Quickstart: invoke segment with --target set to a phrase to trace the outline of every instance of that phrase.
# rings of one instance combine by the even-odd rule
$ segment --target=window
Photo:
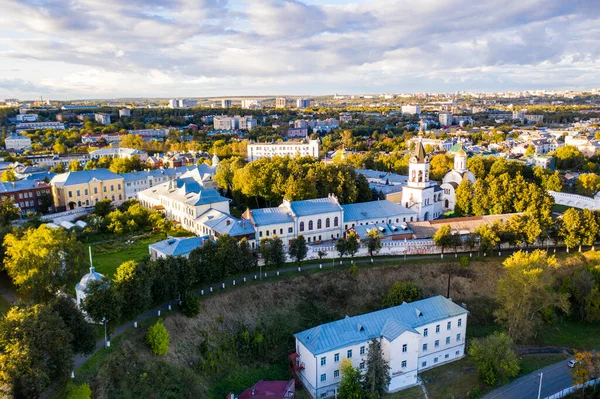
[[[456,341],[459,342],[460,342],[461,338],[461,334],[460,333],[456,335]]]
[[[19,193],[19,199],[22,199],[23,197],[23,193]]]
[[[321,397],[320,395],[321,398],[326,398],[327,396],[327,392],[321,393]]]
[[[439,340],[436,340],[434,344],[435,348],[438,348],[439,346]]]
[[[259,233],[259,237],[262,237],[263,236],[263,232],[261,230]]]
[[[97,194],[98,192],[98,191],[97,187],[94,187],[94,194]]]
[[[321,357],[320,362],[321,362],[321,366],[325,366],[326,364],[326,357]]]
[[[423,333],[424,337],[427,337],[428,335],[428,330],[429,329],[425,328]]]
[[[461,327],[462,325],[462,319],[459,318],[458,321],[458,327]]]
[[[427,351],[428,345],[427,344],[423,344],[423,351]]]
[[[72,193],[70,190],[68,193],[68,197],[71,198],[72,198]]]
[[[360,355],[364,355],[365,353],[365,346],[361,346],[360,349]]]
[[[84,195],[86,195],[87,197],[88,193],[88,189],[84,189]]]
[[[451,322],[448,322],[447,325],[447,330],[451,330]]]
[[[338,227],[339,221],[338,217],[336,216],[334,219],[334,227]]]
[[[330,218],[326,218],[325,223],[326,228],[329,228],[330,226]]]
[[[423,362],[422,363],[422,367],[426,367],[427,366],[427,362],[425,361]]]
[[[303,232],[304,230],[304,222],[300,222],[299,227],[300,232]]]
[[[436,325],[436,333],[439,333],[440,331],[440,325]]]
[[[335,353],[337,354],[334,354],[334,362],[338,362],[340,361],[339,357],[339,353]]]
[[[434,359],[434,363],[438,363],[438,357],[435,357]]]
[[[103,190],[106,194],[107,190],[107,187],[105,186],[104,185]]]
[[[280,229],[280,235],[283,235],[283,229]]]
[[[311,219],[308,224],[308,229],[309,231],[313,230],[313,222]]]
[[[348,359],[352,358],[352,350],[348,350],[347,353],[347,358],[350,358]]]
[[[449,354],[445,354],[445,359],[448,359],[449,358]]]
[[[265,234],[267,235],[265,236],[269,236],[270,232],[269,230],[266,230]]]
[[[320,379],[321,382],[325,382],[326,380],[326,374],[321,374]]]
[[[119,191],[120,189],[121,191],[121,185],[119,184],[117,186]]]
[[[317,229],[321,229],[322,228],[322,224],[321,219],[318,219],[317,222]]]
[[[457,356],[461,355],[460,354],[460,351],[456,351],[455,354]]]
[[[446,337],[446,343],[447,345],[450,344],[450,337]]]
[[[405,359],[403,362],[402,360],[401,366],[402,368],[406,368],[407,366],[407,362]]]
[[[405,353],[407,352],[407,344],[403,344],[402,348],[402,352]]]
[[[288,227],[288,232],[289,234],[293,233],[293,229],[291,226],[289,229]]]
[[[366,369],[365,368],[365,362],[361,362],[359,365],[359,369],[362,370]]]
[[[339,378],[339,370],[335,370],[334,373],[334,378]]]

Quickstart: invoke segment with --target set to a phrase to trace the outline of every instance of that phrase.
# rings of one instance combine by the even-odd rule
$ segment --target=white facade
[[[307,142],[288,142],[266,143],[258,143],[248,144],[247,150],[249,162],[265,157],[282,156],[311,156],[317,158],[319,157],[319,140],[310,140]]]
[[[262,102],[258,100],[252,99],[244,99],[242,100],[241,101],[241,108],[246,109],[258,109],[262,108]]]
[[[109,114],[99,113],[95,113],[94,115],[95,121],[103,125],[107,125],[111,123],[111,119]]]
[[[19,114],[16,116],[16,120],[20,122],[33,122],[37,121],[38,117],[38,115],[36,114]]]
[[[232,104],[232,101],[227,99],[223,99],[222,101],[221,99],[221,107],[224,108],[231,108]]]
[[[154,138],[162,138],[167,137],[169,133],[169,129],[163,128],[161,129],[144,129],[132,130],[128,130],[128,134],[140,135],[141,136],[146,136]]]
[[[296,106],[298,109],[302,109],[309,108],[311,103],[311,100],[307,99],[297,99],[296,102]]]
[[[24,130],[52,129],[59,130],[64,130],[65,128],[64,123],[58,122],[24,122],[16,125],[16,131],[18,132]]]
[[[31,149],[31,140],[28,136],[15,135],[11,135],[6,137],[5,141],[5,145],[6,149],[23,150],[27,149]]]
[[[343,359],[349,359],[362,373],[366,372],[369,343],[374,338],[381,343],[383,358],[389,363],[391,380],[387,392],[395,392],[416,385],[418,373],[449,362],[461,359],[465,353],[465,338],[468,312],[444,297],[432,297],[424,300],[402,305],[365,315],[351,317],[316,327],[296,334],[297,372],[307,392],[316,399],[336,396],[341,378],[340,367]],[[447,315],[429,306],[427,302],[449,304]],[[337,336],[330,341],[336,344],[320,343],[333,335]],[[403,307],[406,307],[406,316],[403,318]],[[425,317],[430,313],[435,313],[434,317]],[[311,340],[319,341],[313,346]],[[362,316],[371,316],[370,320]],[[317,349],[323,346],[327,349]]]
[[[213,119],[213,125],[214,129],[219,130],[228,130],[245,129],[250,130],[257,126],[257,120],[251,116],[241,116],[237,115],[232,117],[226,116],[215,116]]]
[[[284,97],[279,97],[281,98],[276,98],[276,102],[275,107],[279,109],[282,109],[287,107],[287,99]]]
[[[440,125],[445,126],[451,126],[453,122],[453,114],[448,112],[441,112],[439,115],[439,121]]]
[[[441,187],[443,190],[443,211],[453,211],[456,205],[456,195],[455,190],[466,177],[471,183],[475,183],[476,179],[474,174],[471,171],[467,170],[467,155],[460,143],[460,148],[456,153],[454,159],[454,168],[444,176]]]
[[[401,109],[403,114],[412,114],[410,115],[420,114],[421,112],[421,106],[419,105],[403,105]]]
[[[131,112],[130,109],[126,108],[119,110],[119,117],[129,117],[131,116]]]

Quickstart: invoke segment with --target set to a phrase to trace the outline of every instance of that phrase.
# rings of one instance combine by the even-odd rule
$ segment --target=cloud
[[[544,87],[600,86],[598,71],[600,48],[600,3],[593,0],[507,0],[500,7],[496,0],[420,0],[381,0],[346,2],[328,0],[218,0],[5,0],[3,4],[4,29],[0,34],[0,68],[7,70],[5,79],[21,82],[25,94],[26,82],[39,86],[31,92],[43,90],[83,97],[114,96],[194,96],[261,93],[316,94],[357,91],[376,92],[479,90],[507,90],[527,88],[534,84]]]

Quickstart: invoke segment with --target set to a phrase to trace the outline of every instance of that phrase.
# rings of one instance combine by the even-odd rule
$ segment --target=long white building
[[[12,134],[7,136],[5,140],[5,145],[6,149],[23,150],[27,149],[31,149],[31,145],[32,143],[29,137],[16,134]]]
[[[288,142],[266,143],[256,143],[248,144],[247,148],[248,158],[250,162],[264,157],[285,156],[289,156],[293,157],[298,156],[311,156],[317,158],[319,157],[319,140],[309,140],[308,142],[304,141],[300,142]]]
[[[419,372],[462,358],[465,353],[465,340],[468,311],[443,296],[434,297],[362,315],[351,317],[314,327],[294,335],[296,339],[296,352],[289,356],[295,365],[294,369],[308,393],[315,399],[336,396],[341,378],[340,365],[344,358],[350,359],[353,365],[365,373],[369,342],[374,339],[381,342],[383,357],[389,363],[391,381],[388,387],[388,392],[394,392],[416,385]]]

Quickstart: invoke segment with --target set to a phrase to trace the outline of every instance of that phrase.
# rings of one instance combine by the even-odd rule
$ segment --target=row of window
[[[327,380],[327,375],[328,374],[324,373],[320,375],[320,381],[322,382],[326,382]],[[334,379],[338,379],[340,376],[340,371],[338,370],[334,370],[333,375]],[[361,362],[359,365],[359,369],[362,370],[366,369],[365,368],[365,362]]]
[[[77,197],[81,196],[81,190],[76,190],[76,195]],[[72,191],[68,191],[68,197],[71,198],[73,197],[73,193]],[[110,185],[110,191],[112,192],[116,191],[114,189],[114,185]],[[84,194],[86,197],[89,193],[87,188],[85,189],[84,190]],[[98,188],[94,186],[94,194],[98,194]],[[103,192],[107,193],[107,186],[103,186]],[[117,186],[117,190],[121,190],[121,185],[120,182]]]
[[[293,227],[289,227],[288,230],[288,234],[292,234],[293,232]],[[270,230],[266,230],[264,234],[268,237],[270,234]],[[272,232],[274,236],[277,235],[277,230],[275,229],[274,228]],[[283,229],[280,229],[279,235],[283,235]],[[261,231],[259,231],[259,236],[261,237],[263,236],[263,232]]]
[[[422,348],[424,352],[428,350],[428,344],[426,343],[425,342],[422,346]],[[456,335],[456,342],[460,342],[461,340],[461,335],[460,333]],[[439,340],[435,340],[434,345],[435,349],[439,347]],[[451,343],[451,339],[450,337],[446,337],[446,345],[448,345]]]
[[[19,199],[30,198],[34,198],[34,193],[30,191],[26,192],[22,192],[18,193],[18,197]],[[45,193],[50,195],[50,189],[45,189],[47,190],[37,190],[37,195],[39,196]],[[9,195],[4,195],[0,196],[3,199],[10,197],[13,200],[15,200],[15,196],[16,195],[13,194]]]
[[[422,368],[428,367],[427,366],[427,361],[423,361],[422,364]],[[455,356],[458,357],[460,356],[460,350],[458,350],[455,352]],[[439,357],[435,357],[434,360],[434,364],[437,364],[439,360]],[[449,359],[450,354],[445,354],[444,357],[445,360]],[[403,369],[405,366],[404,361],[403,363]]]
[[[321,366],[326,366],[327,362],[327,360],[326,356],[324,356],[320,358],[320,362]],[[346,357],[349,359],[351,359],[353,355],[353,351],[354,350],[351,349],[347,350]],[[334,356],[334,362],[337,363],[340,361],[340,353],[335,353]],[[365,353],[365,346],[361,346],[359,350],[360,355],[364,355]]]
[[[29,201],[19,202],[19,207],[22,208],[29,207],[33,207],[35,206],[35,202],[36,201],[33,200]],[[38,205],[41,205],[42,203],[42,201],[40,200],[38,200]]]
[[[447,330],[451,330],[452,326],[452,322],[448,320],[447,325]],[[462,318],[459,318],[457,322],[457,326],[460,327],[462,326]],[[423,332],[423,336],[426,337],[428,336],[428,328],[425,328]],[[436,333],[439,333],[440,331],[440,324],[436,325]]]
[[[364,223],[362,222],[357,225],[364,225],[375,224],[379,223],[379,221],[375,220],[377,221],[373,221]],[[396,223],[400,223],[400,218],[396,218],[395,221]],[[350,227],[352,228],[355,227],[356,223],[352,223]],[[347,224],[344,226],[345,230],[348,230],[348,226]],[[393,222],[392,219],[389,219],[387,223],[391,223]],[[405,222],[407,221],[405,217],[401,219],[403,220],[401,221]],[[413,217],[411,216],[409,221],[411,222],[413,221]],[[386,223],[385,219],[380,222],[380,223]]]
[[[314,225],[312,220],[311,219],[308,223],[308,231],[314,230]],[[326,218],[325,221],[325,228],[329,228],[331,227],[331,223],[330,218]],[[300,222],[299,227],[299,231],[301,232],[305,231],[305,226],[304,222]],[[338,227],[339,223],[339,219],[336,215],[333,222],[334,227]],[[317,229],[321,229],[322,227],[322,220],[318,218],[317,223]]]

